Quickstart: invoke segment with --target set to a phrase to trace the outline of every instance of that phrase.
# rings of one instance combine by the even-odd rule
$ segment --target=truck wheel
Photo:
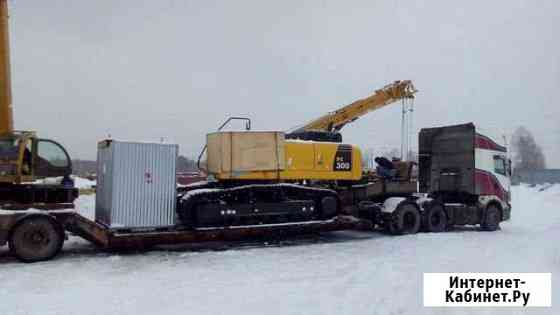
[[[416,206],[410,203],[406,203],[398,206],[396,210],[392,213],[392,220],[389,227],[392,234],[400,235],[409,234],[414,234],[418,232],[420,228],[421,223],[421,219],[420,214]]]
[[[422,223],[423,229],[427,232],[442,232],[446,230],[447,224],[447,217],[443,207],[441,204],[434,204],[428,208],[424,214],[423,219],[423,225]]]
[[[52,220],[46,217],[31,217],[22,221],[16,225],[12,231],[9,241],[9,246],[12,253],[18,260],[25,262],[34,262],[48,260],[54,257],[61,249],[63,244],[64,238],[60,230]]]
[[[485,214],[485,216],[482,221],[481,226],[482,230],[487,231],[494,231],[498,229],[499,228],[500,220],[500,211],[499,209],[496,205],[492,204],[487,207]]]

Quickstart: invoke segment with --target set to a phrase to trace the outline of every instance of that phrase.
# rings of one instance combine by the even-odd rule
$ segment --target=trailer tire
[[[424,231],[428,232],[432,232],[436,233],[445,231],[447,227],[447,217],[443,205],[437,203],[429,206],[429,208],[424,212],[422,225]]]
[[[15,225],[10,233],[9,242],[9,248],[13,255],[20,261],[28,263],[49,260],[58,254],[62,247],[64,240],[64,234],[59,224],[52,219],[46,216],[32,216],[22,220]]]
[[[490,204],[486,209],[481,225],[482,230],[487,231],[495,231],[500,228],[499,227],[501,215],[501,212],[499,208],[494,204]]]
[[[401,203],[397,208],[391,215],[391,221],[389,225],[389,229],[391,233],[397,235],[414,234],[418,232],[420,228],[421,224],[421,218],[420,213],[418,209],[414,204],[408,203]]]

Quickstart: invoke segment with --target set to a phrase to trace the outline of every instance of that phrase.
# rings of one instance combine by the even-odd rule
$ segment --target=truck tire
[[[416,206],[410,203],[404,203],[399,205],[396,210],[392,213],[391,220],[389,225],[389,229],[391,233],[397,235],[414,234],[418,232],[420,228],[421,224],[421,217],[419,211]]]
[[[487,231],[494,231],[498,229],[499,228],[500,220],[500,209],[495,205],[494,204],[490,204],[487,208],[483,219],[481,225],[482,230]]]
[[[63,232],[56,222],[49,218],[44,216],[34,216],[24,219],[15,226],[11,232],[9,240],[9,246],[12,253],[18,260],[29,263],[34,262],[48,260],[52,258],[58,254],[62,247],[64,240]]]
[[[447,224],[447,217],[443,205],[437,203],[430,206],[425,212],[423,216],[423,223],[422,221],[423,230],[427,232],[442,232],[446,230]]]

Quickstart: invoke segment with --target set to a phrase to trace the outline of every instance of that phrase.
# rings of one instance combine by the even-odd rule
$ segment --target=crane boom
[[[404,98],[414,98],[414,93],[417,91],[410,80],[405,80],[401,81],[396,81],[378,90],[372,95],[366,98],[361,99],[316,119],[292,132],[297,133],[312,131],[334,132],[338,131],[347,124],[370,112],[378,109]]]
[[[8,13],[7,0],[0,0],[0,135],[10,134],[13,130],[12,98],[11,89],[10,60],[9,47]]]

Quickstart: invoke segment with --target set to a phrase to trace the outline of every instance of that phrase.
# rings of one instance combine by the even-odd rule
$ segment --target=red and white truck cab
[[[480,225],[483,230],[493,231],[499,228],[500,222],[509,219],[511,214],[510,189],[511,163],[507,156],[507,150],[505,146],[478,132],[474,123],[422,129],[419,134],[418,192],[407,196],[390,197],[381,204],[381,222],[394,234],[406,234],[415,233],[420,229],[431,232],[440,232],[457,225]]]
[[[475,138],[475,184],[476,192],[479,197],[479,202],[482,207],[485,207],[492,202],[499,203],[501,209],[505,209],[509,218],[510,205],[511,197],[510,193],[511,183],[511,162],[507,155],[507,148],[503,145],[499,144],[492,139],[477,132]]]
[[[419,192],[426,194],[427,198],[444,207],[447,217],[448,225],[480,224],[484,230],[494,230],[498,228],[500,222],[509,219],[511,210],[510,199],[510,191],[511,163],[507,156],[507,148],[493,139],[479,133],[473,123],[459,125],[421,129],[419,136]]]

